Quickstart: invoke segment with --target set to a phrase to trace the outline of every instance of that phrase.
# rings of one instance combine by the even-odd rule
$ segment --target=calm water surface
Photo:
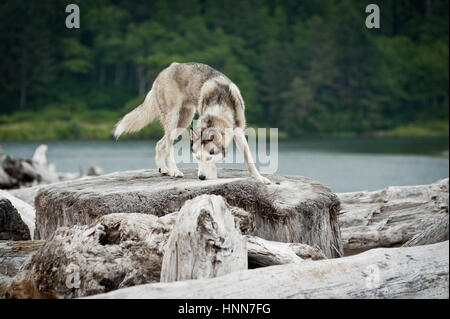
[[[448,138],[325,138],[323,139],[301,139],[294,141],[280,141],[278,146],[278,174],[307,176],[323,183],[336,192],[342,192],[364,190],[374,190],[393,185],[405,185],[426,184],[449,176]],[[85,172],[92,163],[101,166],[105,172],[147,168],[155,168],[155,141],[54,141],[45,143],[50,147],[47,154],[49,162],[55,163],[58,171],[65,172]],[[40,142],[0,142],[5,153],[30,159]],[[245,168],[245,164],[219,164],[223,167]],[[196,164],[188,164],[178,163],[179,167],[196,167]]]

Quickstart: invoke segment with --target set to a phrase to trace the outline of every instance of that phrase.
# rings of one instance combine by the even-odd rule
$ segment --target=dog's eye
[[[215,155],[214,150],[212,150],[208,153],[210,153],[210,155]]]

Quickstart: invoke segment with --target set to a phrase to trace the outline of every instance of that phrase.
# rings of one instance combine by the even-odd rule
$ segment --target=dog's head
[[[228,143],[224,132],[214,128],[210,127],[203,129],[199,128],[191,130],[191,151],[198,164],[198,176],[200,180],[211,179],[217,179],[217,172],[216,163],[223,161],[225,157],[225,150]]]

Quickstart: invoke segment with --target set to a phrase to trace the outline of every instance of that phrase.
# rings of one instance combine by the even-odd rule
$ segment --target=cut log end
[[[49,238],[54,231],[60,226],[86,225],[95,221],[98,217],[113,213],[140,213],[160,216],[179,211],[186,201],[204,194],[221,195],[229,205],[250,213],[251,219],[239,226],[248,234],[260,237],[266,240],[306,244],[312,246],[317,245],[328,258],[340,257],[343,253],[337,216],[340,204],[336,195],[319,183],[303,177],[271,176],[271,180],[280,184],[264,185],[248,177],[248,172],[244,171],[222,169],[218,174],[225,178],[208,181],[199,181],[195,169],[184,169],[184,179],[178,179],[162,176],[155,170],[146,170],[122,172],[59,183],[41,188],[36,197],[36,224],[35,239]]]

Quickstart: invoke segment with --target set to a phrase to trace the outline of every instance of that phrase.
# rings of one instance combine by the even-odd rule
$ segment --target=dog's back
[[[143,102],[134,110],[126,115],[117,125],[114,135],[118,138],[122,133],[135,132],[141,129],[152,121],[159,117],[165,128],[187,127],[186,123],[191,121],[196,109],[200,116],[210,107],[220,107],[219,114],[229,115],[232,119],[232,127],[245,127],[245,106],[239,90],[235,84],[224,74],[205,64],[193,62],[185,63],[174,63],[160,72],[156,78],[150,91]]]
[[[155,93],[159,95],[163,101],[168,95],[176,93],[181,96],[186,100],[185,103],[193,104],[197,106],[201,95],[202,88],[207,81],[216,80],[228,84],[232,82],[224,74],[205,64],[193,62],[185,63],[178,63],[174,62],[160,73],[155,80],[153,87]]]

